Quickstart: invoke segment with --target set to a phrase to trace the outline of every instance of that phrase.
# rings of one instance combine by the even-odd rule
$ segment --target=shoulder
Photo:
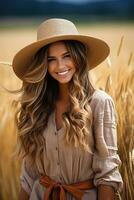
[[[102,102],[106,102],[104,101],[109,100],[113,101],[112,97],[107,93],[105,91],[99,89],[95,90],[95,91],[92,97],[92,102],[97,102],[95,103]]]
[[[90,105],[93,112],[96,110],[101,111],[103,111],[108,108],[112,109],[113,106],[114,108],[114,103],[113,99],[109,94],[102,90],[98,89],[96,90],[95,91],[92,97],[91,103]]]

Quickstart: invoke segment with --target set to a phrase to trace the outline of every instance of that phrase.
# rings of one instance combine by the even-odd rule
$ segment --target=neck
[[[68,84],[59,84],[59,99],[58,97],[59,101],[65,102],[63,103],[68,103],[69,101],[68,87]]]

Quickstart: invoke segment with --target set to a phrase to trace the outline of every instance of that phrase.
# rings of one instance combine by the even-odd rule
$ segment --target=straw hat
[[[28,67],[31,63],[34,57],[34,56],[40,48],[48,44],[61,40],[74,40],[82,42],[87,48],[87,54],[88,52],[87,58],[89,61],[90,69],[92,69],[98,65],[103,61],[105,60],[109,53],[109,48],[107,44],[103,41],[99,39],[92,37],[88,35],[84,35],[80,34],[75,26],[72,22],[65,19],[53,18],[47,20],[40,24],[40,25],[37,30],[37,41],[30,44],[22,49],[14,56],[12,65],[15,73],[19,78],[23,80],[23,78]],[[41,69],[35,71],[39,74]]]

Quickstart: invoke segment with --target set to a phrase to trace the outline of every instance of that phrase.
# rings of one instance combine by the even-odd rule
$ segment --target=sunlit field
[[[109,58],[98,67],[90,72],[90,78],[96,88],[102,89],[109,93],[114,99],[118,116],[118,127],[117,125],[119,153],[122,162],[120,169],[124,182],[124,188],[119,199],[126,200],[134,200],[134,151],[133,153],[134,145],[134,54],[134,24],[99,24],[97,25],[80,25],[79,28],[81,33],[85,33],[105,40],[110,46],[111,50]],[[3,86],[10,90],[15,90],[21,88],[21,81],[13,74],[12,67],[4,64],[0,64],[0,140],[0,200],[17,200],[19,189],[20,161],[13,155],[14,153],[16,142],[16,133],[14,121],[14,115],[16,108],[16,102],[18,96],[14,94],[10,94],[3,89]],[[34,27],[32,28],[28,28],[0,29],[0,61],[7,62],[11,62],[15,53],[24,46],[36,40],[36,31]]]

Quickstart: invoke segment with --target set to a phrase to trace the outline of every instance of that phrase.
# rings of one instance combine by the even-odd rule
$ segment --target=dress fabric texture
[[[117,141],[116,128],[117,120],[115,106],[112,98],[107,93],[99,89],[94,92],[91,100],[90,105],[92,111],[93,119],[93,126],[89,129],[90,134],[89,141],[92,152],[83,151],[82,149],[69,146],[65,145],[63,140],[64,134],[64,127],[58,130],[56,129],[55,114],[53,111],[49,118],[47,127],[44,131],[43,135],[45,138],[45,145],[43,151],[43,164],[38,164],[38,166],[31,165],[28,157],[25,157],[23,161],[20,179],[21,185],[24,190],[29,194],[31,200],[42,200],[44,195],[45,189],[39,182],[40,174],[44,174],[44,173],[54,180],[66,184],[76,183],[84,180],[93,179],[95,186],[102,184],[108,185],[114,187],[115,191],[122,189],[123,182],[118,168],[120,166],[121,162],[117,152]],[[90,190],[86,190],[82,199],[83,200],[97,200],[97,189],[95,188]],[[76,200],[71,194],[66,193],[67,200]]]

